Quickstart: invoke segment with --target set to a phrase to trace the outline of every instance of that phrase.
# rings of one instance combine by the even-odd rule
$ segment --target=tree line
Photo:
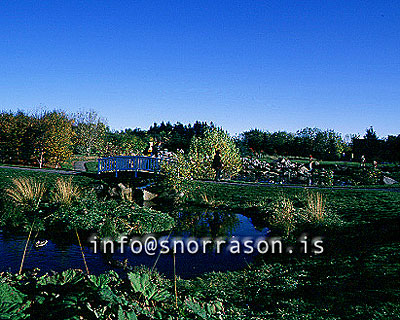
[[[215,124],[197,121],[193,124],[187,124],[164,122],[160,124],[155,123],[147,130],[138,129],[112,130],[107,124],[106,120],[102,118],[94,111],[89,111],[72,114],[57,110],[31,114],[20,112],[3,111],[0,114],[0,160],[4,163],[17,163],[35,164],[41,167],[45,164],[58,166],[75,155],[94,156],[104,156],[146,154],[151,142],[161,144],[161,148],[171,151],[182,150],[186,153],[190,152],[191,143],[195,138],[204,137],[205,132],[211,128],[215,128]],[[323,130],[316,128],[305,128],[294,133],[283,131],[271,132],[254,129],[244,132],[234,139],[242,155],[273,155],[307,157],[311,155],[319,159],[328,160],[349,159],[351,153],[356,158],[363,154],[369,159],[395,161],[400,161],[400,136],[390,136],[385,139],[379,139],[373,129],[369,128],[363,138],[353,135],[351,141],[345,141],[340,133],[330,130]]]
[[[348,151],[349,146],[344,140],[341,135],[333,130],[323,130],[316,128],[305,128],[294,133],[283,131],[271,132],[255,129],[242,133],[239,138],[239,142],[243,151],[252,153],[274,155],[286,155],[304,157],[311,155],[318,158],[331,160],[340,159],[344,152]]]
[[[214,126],[201,121],[186,125],[179,123],[173,125],[169,122],[159,124],[155,123],[147,130],[129,128],[124,130],[113,130],[106,124],[106,120],[102,118],[94,111],[81,112],[72,115],[59,110],[30,114],[19,111],[15,112],[5,111],[0,112],[0,161],[4,163],[16,163],[35,164],[41,167],[45,164],[59,166],[74,155],[93,156],[105,156],[124,155],[145,154],[151,143],[161,143],[163,149],[174,151],[181,149],[187,152],[193,137],[204,135],[205,129]]]
[[[357,135],[353,135],[349,136],[349,141],[345,141],[340,133],[330,130],[322,130],[318,128],[305,128],[294,133],[283,131],[271,132],[254,129],[242,133],[237,140],[243,154],[272,155],[307,157],[311,156],[324,160],[351,160],[358,161],[363,154],[370,161],[376,160],[381,161],[400,161],[400,134],[396,136],[390,135],[386,138],[379,138],[373,128],[374,127],[366,128],[366,133],[362,138]]]

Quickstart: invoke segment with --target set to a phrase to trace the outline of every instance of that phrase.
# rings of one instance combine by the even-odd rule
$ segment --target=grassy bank
[[[357,223],[361,221],[371,221],[395,217],[400,214],[400,192],[395,192],[380,190],[358,190],[353,188],[348,190],[336,189],[320,189],[317,191],[325,196],[330,207],[338,213],[346,221],[353,223]],[[282,188],[273,186],[261,185],[249,185],[219,184],[197,181],[193,185],[192,199],[196,202],[200,202],[204,196],[223,206],[228,207],[239,212],[249,207],[272,202],[277,199],[283,194],[293,198],[302,197],[305,193],[314,191],[303,188]]]
[[[141,269],[135,271],[124,280],[113,273],[89,277],[71,270],[55,276],[28,274],[22,276],[3,274],[0,285],[3,296],[0,310],[9,314],[9,318],[15,319],[38,315],[45,312],[55,317],[63,317],[67,314],[70,319],[162,319],[336,319],[400,319],[400,292],[398,285],[400,279],[399,244],[398,237],[400,210],[400,193],[374,190],[337,190],[323,189],[317,191],[326,201],[326,210],[339,219],[340,223],[309,223],[299,225],[294,238],[303,232],[323,238],[325,251],[321,254],[287,253],[261,255],[244,270],[229,272],[217,272],[205,274],[195,279],[167,279],[161,275]],[[310,193],[317,192],[298,188],[284,188],[256,185],[233,185],[202,182],[192,182],[192,190],[189,203],[181,205],[204,210],[241,213],[269,226],[271,210],[283,199],[292,203],[294,209],[302,213],[306,208]],[[50,175],[46,179],[51,183],[56,177]],[[3,176],[2,181],[11,178]],[[83,184],[91,182],[82,180]]]
[[[33,229],[57,232],[69,231],[75,229],[96,232],[102,237],[115,237],[124,232],[141,234],[169,230],[174,223],[173,219],[167,214],[147,208],[141,207],[134,203],[123,201],[116,193],[116,200],[110,196],[96,179],[81,175],[66,176],[61,174],[26,170],[0,168],[0,226],[20,231]],[[40,191],[35,194],[35,189]]]

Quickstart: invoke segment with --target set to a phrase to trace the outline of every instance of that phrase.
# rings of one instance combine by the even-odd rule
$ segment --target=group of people
[[[361,167],[365,167],[366,165],[366,159],[364,155],[362,155],[361,158],[360,165]],[[375,160],[372,162],[374,169],[377,169],[378,165],[378,162]]]

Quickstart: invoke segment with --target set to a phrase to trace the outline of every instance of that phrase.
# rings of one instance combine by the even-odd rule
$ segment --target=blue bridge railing
[[[136,177],[138,171],[144,172],[155,173],[160,170],[160,164],[162,160],[161,158],[150,157],[144,156],[116,156],[114,157],[110,157],[102,158],[98,159],[98,174],[102,173],[111,172],[115,172],[116,177],[118,177],[118,171],[130,171],[135,172]]]

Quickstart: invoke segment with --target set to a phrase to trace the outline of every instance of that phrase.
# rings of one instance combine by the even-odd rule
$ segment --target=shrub
[[[193,189],[193,185],[189,182],[193,180],[193,176],[190,164],[185,157],[183,152],[179,151],[171,157],[168,161],[162,161],[162,170],[163,178],[161,183],[163,190],[173,191],[174,196],[176,201],[184,200],[190,195]]]
[[[228,133],[219,128],[212,127],[206,130],[204,137],[193,137],[190,147],[189,156],[191,168],[194,178],[209,179],[214,177],[214,169],[212,168],[212,164],[215,153],[218,148],[221,152],[223,167],[222,173],[224,177],[230,178],[233,176],[237,175],[242,168],[242,162],[239,151],[233,139],[229,135]]]
[[[326,200],[321,193],[317,192],[311,192],[307,194],[307,203],[306,210],[308,218],[309,221],[314,222],[323,222],[325,219],[327,214],[326,207]]]

